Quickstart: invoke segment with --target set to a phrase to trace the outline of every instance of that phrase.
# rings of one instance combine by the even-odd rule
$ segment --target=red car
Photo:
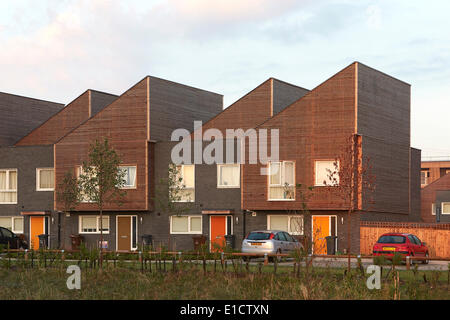
[[[376,243],[373,248],[373,256],[384,256],[388,258],[392,258],[395,253],[399,253],[404,257],[408,256],[421,257],[429,257],[429,252],[425,242],[421,242],[419,238],[413,234],[405,233],[386,233],[381,236]],[[428,260],[422,260],[423,263],[428,263]]]

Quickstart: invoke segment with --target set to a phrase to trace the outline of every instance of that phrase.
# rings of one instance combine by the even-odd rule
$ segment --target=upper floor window
[[[76,175],[78,179],[81,175],[86,175],[88,174],[85,170],[84,171],[82,166],[77,166],[76,171]],[[84,194],[85,193],[81,191],[81,202],[84,203],[88,203],[93,202],[89,197],[88,195]],[[95,170],[92,170],[92,171],[95,177]]]
[[[335,164],[335,160],[315,160],[315,186],[334,186],[339,185],[339,175],[337,174],[330,177],[330,171],[333,172],[338,171],[339,167],[339,162],[337,162],[337,169]]]
[[[195,165],[181,165],[177,167],[177,182],[180,188],[179,190],[178,198],[177,202],[195,202]]]
[[[279,162],[269,162],[269,187],[268,200],[295,200],[295,166],[294,162],[290,161],[283,161]]]
[[[239,188],[240,186],[240,165],[238,164],[218,164],[217,167],[217,187],[220,188]]]
[[[136,188],[136,175],[137,167],[135,166],[121,166],[120,168],[125,174],[123,178],[124,180],[124,184],[122,188],[125,189],[132,189]]]
[[[54,169],[52,168],[39,168],[37,169],[36,170],[36,190],[39,191],[54,191]]]
[[[422,170],[421,173],[421,185],[424,186],[428,184],[428,179],[430,175],[429,171],[427,170]]]
[[[436,203],[432,203],[432,213],[431,211],[432,215],[436,215]]]
[[[17,204],[17,169],[0,169],[0,204]]]
[[[4,227],[4,228],[8,229],[14,233],[18,233],[20,234],[24,232],[24,218],[22,217],[0,217],[0,227]]]

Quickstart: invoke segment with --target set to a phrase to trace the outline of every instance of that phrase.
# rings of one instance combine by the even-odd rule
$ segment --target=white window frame
[[[181,215],[179,216],[175,215],[171,215],[170,218],[170,234],[202,234],[203,226],[203,217],[200,215]],[[188,219],[188,231],[186,232],[176,232],[172,230],[172,218],[174,217],[187,217]],[[194,218],[200,218],[200,231],[191,231],[191,219]]]
[[[180,165],[178,166],[177,167],[177,171],[179,167],[180,169],[180,174],[182,179],[184,180],[184,168],[187,166],[191,166],[193,167],[194,183],[194,187],[185,187],[181,189],[183,190],[193,190],[194,192],[193,191],[194,196],[193,199],[189,200],[182,200],[176,201],[174,202],[181,203],[186,203],[195,202],[195,169],[195,165]]]
[[[16,197],[17,201],[15,202],[0,202],[0,204],[18,204],[18,170],[17,168],[15,169],[0,169],[0,171],[5,171],[6,173],[6,187],[7,189],[1,190],[0,191],[0,192],[11,193],[16,193]],[[14,190],[8,189],[9,188],[9,184],[10,174],[12,172],[16,172],[16,179],[17,177],[16,185],[16,189]]]
[[[137,189],[137,165],[122,165],[118,167],[120,168],[118,169],[125,168],[135,168],[136,174],[134,181],[134,185],[133,186],[129,186],[125,185],[120,188],[121,189]]]
[[[436,203],[432,203],[432,208],[431,213],[432,215],[436,215]]]
[[[296,195],[295,185],[296,183],[296,165],[295,161],[288,160],[285,160],[281,161],[277,161],[269,162],[268,165],[268,178],[267,183],[268,187],[267,192],[267,201],[295,201]],[[270,198],[270,188],[273,187],[284,187],[285,185],[285,164],[288,163],[292,163],[293,165],[293,183],[292,185],[288,185],[288,187],[293,187],[294,189],[293,194],[293,198],[292,199],[274,198]],[[279,163],[281,171],[280,176],[280,184],[271,184],[270,180],[271,174],[271,165],[275,163]]]
[[[441,215],[450,215],[450,212],[444,212],[444,204],[450,205],[450,202],[442,202],[441,205]]]
[[[36,168],[36,191],[40,191],[38,192],[45,191],[53,191],[55,190],[54,186],[53,188],[40,188],[40,171],[45,170],[53,170],[53,174],[55,174],[55,172],[54,168]],[[55,186],[55,182],[54,180],[54,184]]]
[[[271,230],[271,226],[270,221],[272,216],[279,217],[287,217],[288,219],[288,231],[285,232],[287,232],[291,235],[304,235],[305,226],[304,223],[305,223],[304,216],[302,215],[268,215],[267,218],[267,229],[270,230]],[[293,218],[301,218],[302,220],[302,230],[299,232],[292,232],[291,227],[291,219]]]
[[[421,170],[421,186],[426,186],[428,184],[428,180],[430,173],[430,171],[428,170]],[[424,179],[424,183],[422,183],[422,175],[423,173],[427,174],[423,177]]]
[[[0,216],[0,218],[11,218],[11,231],[16,234],[23,234],[24,232],[24,217],[20,216]],[[15,229],[14,226],[15,225],[14,222],[17,219],[21,219],[22,221],[23,229],[20,231]]]
[[[79,228],[79,233],[82,234],[100,234],[100,215],[80,215],[79,218],[79,224],[78,222]],[[88,232],[82,231],[82,218],[84,217],[96,217],[96,232]],[[103,215],[103,218],[107,218],[109,222],[109,227],[108,231],[103,231],[103,234],[109,234],[111,229],[111,223],[110,216],[108,215]]]
[[[318,177],[317,173],[318,171],[318,163],[321,162],[331,162],[333,167],[328,169],[333,170],[334,170],[334,162],[336,162],[336,160],[334,158],[333,160],[329,159],[317,159],[315,160],[314,161],[314,186],[319,186],[317,187],[324,186],[339,186],[340,181],[339,178],[339,174],[340,162],[341,161],[337,160],[338,169],[338,173],[337,180],[338,184],[336,185],[328,185],[323,183],[323,181],[319,182],[317,181]],[[327,172],[327,176],[328,178],[328,174]]]
[[[240,164],[217,164],[217,188],[240,188],[240,181],[241,175]],[[220,170],[222,167],[226,167],[226,166],[230,167],[230,166],[239,168],[238,169],[238,177],[239,175],[238,184],[236,185],[221,185],[220,182]]]

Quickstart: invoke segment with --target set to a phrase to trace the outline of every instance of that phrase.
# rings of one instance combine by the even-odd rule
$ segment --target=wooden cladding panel
[[[0,121],[0,146],[12,146],[20,139],[29,133],[63,108],[63,104],[46,101],[9,94],[0,92],[0,110],[1,114]]]
[[[309,92],[309,90],[275,79],[273,79],[273,115],[277,114],[285,108],[299,99]]]
[[[367,211],[384,212],[408,214],[410,210],[409,206],[410,196],[410,171],[409,167],[410,159],[410,147],[407,145],[395,145],[383,140],[374,139],[370,137],[364,136],[362,148],[364,157],[369,158],[372,174],[375,175],[375,191],[365,196],[363,200],[363,209]]]
[[[395,145],[410,147],[410,85],[371,68],[358,62],[358,111],[357,115],[358,119],[358,134],[376,139],[385,141]]]
[[[94,90],[90,90],[91,94],[91,100],[90,104],[91,110],[91,116],[93,116],[99,112],[119,97],[116,95],[100,92]]]
[[[352,64],[316,88],[299,100],[262,125],[257,129],[279,129],[280,149],[280,159],[296,161],[296,182],[309,186],[314,186],[314,160],[327,159],[332,160],[341,152],[349,136],[355,133],[355,86],[356,66]],[[301,208],[298,192],[295,201],[267,201],[267,176],[260,175],[261,164],[250,165],[245,163],[243,171],[244,175],[243,180],[243,209],[258,210],[293,210]],[[318,187],[308,203],[310,210],[333,209],[346,209],[342,200],[329,194],[324,188]]]
[[[62,110],[15,144],[18,146],[31,145],[40,145],[53,144],[63,136],[89,118],[89,91],[88,90],[69,104]]]
[[[421,221],[421,175],[420,171],[421,161],[421,150],[413,148],[411,148],[411,157],[410,180],[410,221]]]
[[[224,135],[226,129],[240,128],[244,130],[255,127],[271,117],[271,80],[269,79],[230,106],[222,112],[204,124],[202,129],[204,133],[207,129],[214,128],[220,130]]]
[[[149,105],[151,114],[150,121],[150,139],[158,141],[166,141],[170,140],[173,130],[180,128],[184,128],[193,132],[194,121],[201,121],[204,123],[212,118],[222,111],[223,105],[223,96],[215,93],[195,88],[165,80],[153,77],[149,77]]]
[[[372,174],[376,176],[376,190],[370,197],[374,199],[364,199],[364,209],[373,211],[406,214],[410,213],[410,193],[411,189],[410,180],[410,112],[410,85],[364,65],[358,63],[358,96],[357,119],[357,133],[363,136],[363,156],[369,159],[372,166]]]
[[[124,165],[137,165],[137,188],[128,190],[121,206],[116,203],[107,205],[105,210],[148,210],[148,201],[146,182],[148,178],[148,172],[146,168],[148,164],[147,143],[147,82],[145,78],[125,93],[106,108],[102,110],[88,121],[84,123],[57,143],[55,147],[55,169],[56,183],[60,183],[66,170],[73,170],[88,158],[89,147],[96,139],[103,140],[104,136],[108,138],[113,148],[118,152]],[[92,204],[81,204],[75,209],[80,210],[97,210]],[[62,210],[61,205],[57,203],[57,209]]]

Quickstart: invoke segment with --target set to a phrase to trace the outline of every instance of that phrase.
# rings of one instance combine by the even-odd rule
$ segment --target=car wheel
[[[429,262],[429,260],[427,259],[423,260],[422,261],[423,264],[428,264]],[[428,258],[429,256],[428,252],[427,251],[425,257]]]

